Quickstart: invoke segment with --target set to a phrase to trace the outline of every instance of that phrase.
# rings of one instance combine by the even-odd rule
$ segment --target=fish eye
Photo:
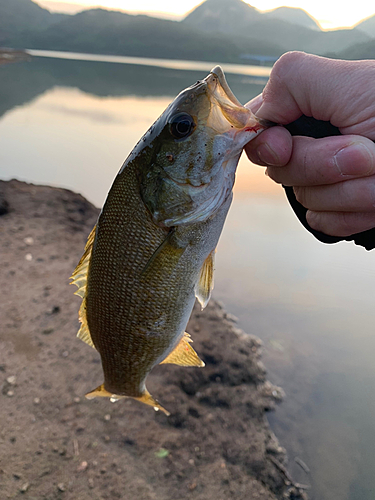
[[[170,131],[173,137],[177,139],[182,139],[187,137],[191,134],[195,127],[194,119],[190,115],[186,113],[178,113],[171,118],[170,123]]]

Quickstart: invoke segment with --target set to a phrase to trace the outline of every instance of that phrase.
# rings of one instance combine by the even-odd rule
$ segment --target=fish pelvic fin
[[[79,289],[74,293],[81,297],[82,301],[79,313],[79,319],[81,326],[77,334],[80,339],[92,347],[95,348],[94,344],[92,340],[87,321],[86,308],[87,278],[89,266],[91,258],[92,250],[96,232],[96,225],[95,225],[88,238],[85,248],[84,253],[81,258],[70,279],[72,280],[70,284],[76,285]]]
[[[106,397],[110,398],[111,402],[115,402],[121,399],[127,398],[128,396],[114,394],[109,392],[105,389],[104,384],[102,384],[92,391],[86,394],[85,397],[90,400],[99,397]],[[167,410],[160,405],[158,401],[154,399],[146,389],[145,389],[143,394],[139,397],[135,397],[131,398],[153,407],[157,411],[161,410],[164,414],[168,416],[171,414]]]
[[[203,311],[210,299],[212,290],[214,286],[214,258],[215,250],[213,250],[205,260],[201,269],[198,281],[195,287],[195,295],[199,302]]]
[[[174,349],[160,364],[168,363],[183,366],[193,366],[204,367],[205,363],[201,360],[191,345],[192,340],[189,334],[185,331],[184,335]]]
[[[153,407],[155,411],[162,411],[166,416],[170,416],[170,412],[169,412],[159,404],[159,402],[151,396],[151,395],[146,388],[142,396],[133,398],[145,404]]]

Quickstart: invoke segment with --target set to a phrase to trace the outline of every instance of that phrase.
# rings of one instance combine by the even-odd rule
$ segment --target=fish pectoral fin
[[[144,392],[141,397],[136,397],[132,398],[135,399],[147,405],[152,406],[153,406],[155,411],[162,411],[166,416],[170,416],[170,413],[164,408],[160,405],[158,401],[153,398],[146,388]]]
[[[209,301],[214,284],[214,256],[215,250],[213,250],[206,259],[201,269],[198,281],[195,287],[195,293],[196,297],[201,305],[202,310],[204,309]]]
[[[148,261],[141,273],[141,275],[144,279],[159,273],[162,268],[166,273],[170,273],[174,270],[186,248],[186,246],[179,245],[178,241],[174,238],[175,228],[171,228],[166,237],[154,252]]]
[[[204,367],[205,363],[201,360],[191,345],[192,340],[189,334],[185,332],[183,336],[180,341],[174,349],[160,364],[166,364],[166,363],[179,365],[182,366],[193,366]]]

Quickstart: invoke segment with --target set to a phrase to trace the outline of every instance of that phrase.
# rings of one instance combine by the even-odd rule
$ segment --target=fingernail
[[[258,147],[256,151],[258,156],[260,160],[268,165],[273,166],[277,166],[281,163],[278,156],[272,148],[266,143],[261,143]]]
[[[333,159],[341,175],[348,175],[363,176],[371,173],[374,169],[374,158],[367,146],[362,143],[353,143],[337,152]]]

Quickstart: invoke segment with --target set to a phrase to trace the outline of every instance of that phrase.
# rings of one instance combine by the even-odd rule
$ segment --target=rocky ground
[[[260,358],[260,341],[238,329],[234,320],[220,304],[211,302],[204,312],[195,308],[187,330],[194,338],[194,347],[206,364],[205,368],[182,368],[171,365],[158,366],[147,380],[150,391],[171,413],[170,417],[130,399],[113,404],[106,399],[89,401],[83,395],[103,381],[98,353],[75,337],[78,327],[77,316],[80,300],[68,284],[69,277],[82,253],[86,238],[98,215],[98,210],[82,197],[67,190],[32,185],[16,181],[0,182],[0,285],[2,292],[0,307],[0,497],[36,500],[102,500],[106,499],[147,500],[243,500],[307,499],[305,495],[291,479],[285,467],[285,453],[270,430],[265,415],[282,398],[282,391],[268,382]]]

